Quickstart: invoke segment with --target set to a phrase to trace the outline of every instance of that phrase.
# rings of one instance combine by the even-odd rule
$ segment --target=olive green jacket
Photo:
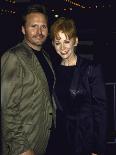
[[[1,63],[1,104],[2,118],[2,141],[3,155],[18,155],[23,152],[29,149],[34,150],[35,154],[44,155],[47,146],[50,133],[50,129],[52,124],[52,120],[55,120],[55,109],[56,109],[53,97],[50,96],[47,80],[43,70],[37,58],[30,47],[23,41],[16,46],[9,50],[2,56]],[[49,59],[43,51],[46,60],[52,69]]]

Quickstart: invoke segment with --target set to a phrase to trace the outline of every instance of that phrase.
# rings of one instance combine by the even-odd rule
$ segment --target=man
[[[48,34],[47,19],[45,8],[41,5],[35,4],[36,5],[29,6],[25,12],[23,16],[22,28],[22,32],[24,36],[24,40],[20,43],[14,47],[5,52],[1,60],[1,87],[2,91],[1,95],[2,99],[2,131],[3,155],[44,155],[46,151],[51,130],[51,126],[53,127],[54,122],[55,118],[55,106],[53,97],[52,92],[54,85],[54,81],[55,79],[51,64],[47,55],[43,49],[42,46],[46,39]]]

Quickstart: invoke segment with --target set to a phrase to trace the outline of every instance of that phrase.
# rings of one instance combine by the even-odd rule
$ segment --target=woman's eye
[[[66,44],[70,43],[70,41],[65,41]]]
[[[56,43],[54,44],[59,45],[61,43]]]

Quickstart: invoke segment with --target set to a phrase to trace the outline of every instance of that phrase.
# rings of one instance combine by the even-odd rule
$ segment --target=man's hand
[[[99,154],[93,153],[90,154],[93,155],[97,155]]]
[[[35,155],[33,151],[31,150],[29,150],[25,152],[20,154],[21,155]]]

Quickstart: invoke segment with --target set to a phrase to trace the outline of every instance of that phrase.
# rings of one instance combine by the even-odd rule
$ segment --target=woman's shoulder
[[[80,61],[81,65],[85,66],[83,65],[95,67],[100,65],[102,65],[98,62],[93,58],[94,59],[90,58],[84,57],[83,56],[79,56]]]

